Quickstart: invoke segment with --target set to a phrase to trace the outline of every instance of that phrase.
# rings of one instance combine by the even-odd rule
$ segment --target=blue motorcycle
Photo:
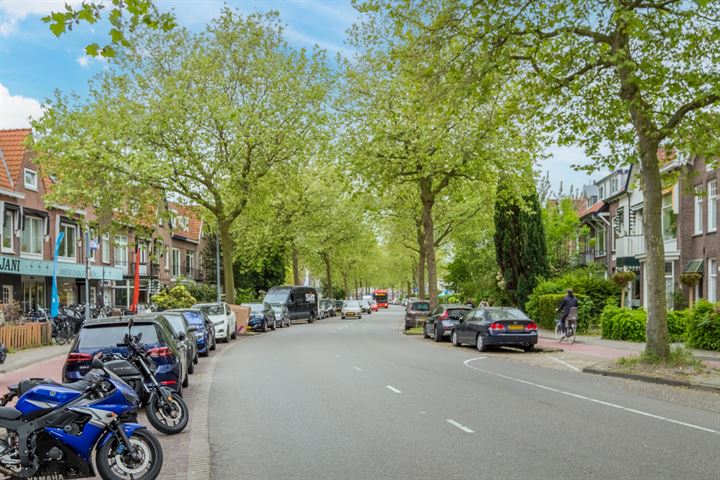
[[[162,469],[163,455],[159,441],[142,426],[135,422],[138,397],[134,390],[113,373],[106,369],[99,357],[92,360],[92,370],[80,381],[70,384],[59,384],[51,380],[27,379],[14,386],[0,400],[0,427],[7,431],[0,436],[0,473],[13,479],[54,478],[69,479],[95,477],[91,459],[92,451],[96,450],[95,461],[100,477],[105,480],[155,480]],[[4,406],[16,396],[18,400],[14,408]]]

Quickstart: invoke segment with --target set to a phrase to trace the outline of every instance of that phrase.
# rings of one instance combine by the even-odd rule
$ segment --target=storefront
[[[36,260],[0,255],[0,286],[2,286],[3,303],[7,303],[12,300],[20,302],[23,310],[28,311],[39,307],[46,308],[50,305],[50,299],[53,269],[53,261]],[[85,301],[84,287],[85,269],[84,264],[59,262],[57,273],[58,292],[61,304],[71,304]],[[104,298],[104,294],[100,294],[101,285],[107,285],[111,280],[123,280],[123,269],[119,268],[102,266],[90,266],[89,275],[91,290],[91,299]]]

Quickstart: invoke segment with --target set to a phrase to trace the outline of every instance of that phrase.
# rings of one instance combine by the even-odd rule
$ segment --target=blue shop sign
[[[53,262],[41,260],[34,260],[0,255],[0,273],[9,273],[23,275],[30,275],[51,277],[53,273]],[[120,268],[104,266],[90,266],[90,279],[123,280],[124,270]],[[77,263],[68,263],[58,262],[58,277],[75,278],[85,278],[85,265]]]

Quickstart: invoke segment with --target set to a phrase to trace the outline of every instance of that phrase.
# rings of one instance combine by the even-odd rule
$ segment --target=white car
[[[236,325],[235,316],[227,303],[218,303],[196,304],[191,308],[199,308],[207,315],[214,325],[215,333],[215,337],[217,341],[224,341],[226,344],[231,339],[235,339],[237,335],[236,332]]]
[[[357,300],[348,300],[343,303],[341,310],[341,319],[352,318],[362,318],[362,308],[360,302]]]

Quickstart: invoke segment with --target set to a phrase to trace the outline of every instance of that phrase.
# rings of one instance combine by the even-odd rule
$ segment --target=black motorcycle
[[[156,430],[168,435],[180,433],[189,424],[189,411],[184,400],[170,389],[161,385],[156,378],[154,374],[156,366],[141,344],[142,332],[134,336],[130,333],[126,334],[123,342],[117,345],[128,348],[128,356],[123,356],[116,353],[103,354],[103,358],[106,368],[116,374],[136,391],[140,399],[140,404],[145,407],[149,422]],[[133,325],[130,321],[130,330]]]

